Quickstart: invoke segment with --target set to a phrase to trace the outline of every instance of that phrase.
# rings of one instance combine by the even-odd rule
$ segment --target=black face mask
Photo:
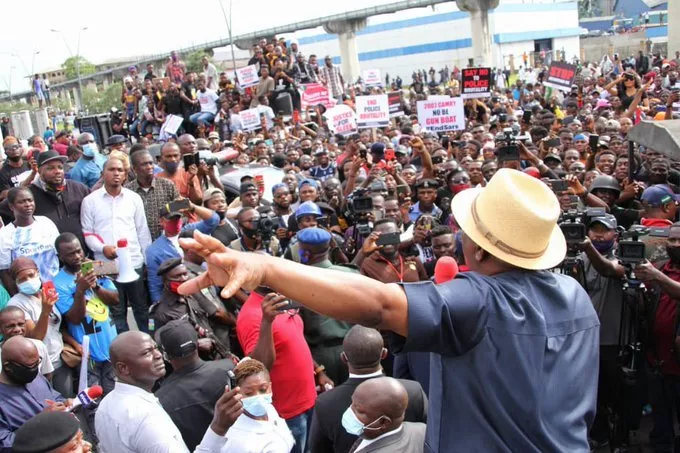
[[[251,239],[255,239],[258,235],[258,231],[255,229],[251,229],[243,227],[241,227],[241,228],[243,235]]]
[[[3,371],[9,378],[13,382],[20,385],[25,385],[33,381],[37,376],[39,372],[39,363],[33,367],[29,367],[13,362],[8,361],[3,363]]]
[[[680,264],[680,246],[668,246],[667,244],[666,249],[667,253],[671,261],[675,264]]]
[[[226,211],[221,212],[217,211],[216,212],[220,220],[221,221],[225,219],[226,215]]]

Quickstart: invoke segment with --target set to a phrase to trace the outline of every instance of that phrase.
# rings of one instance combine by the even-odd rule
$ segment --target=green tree
[[[211,56],[207,53],[203,51],[195,51],[185,56],[187,57],[184,60],[188,72],[194,72],[199,73],[203,72],[203,65],[202,60],[203,56],[208,56],[209,60],[211,60]]]
[[[96,71],[95,66],[82,56],[77,57],[71,57],[66,60],[62,65],[65,70],[66,76],[68,80],[77,79],[77,69],[76,62],[79,61],[80,63],[80,77],[95,73]]]
[[[83,87],[83,109],[90,114],[106,113],[112,107],[121,108],[121,99],[122,83],[115,83],[110,85],[105,90],[96,91],[93,89]]]
[[[578,0],[578,6],[579,18],[583,18],[596,17],[601,16],[602,13],[599,2],[596,0]]]

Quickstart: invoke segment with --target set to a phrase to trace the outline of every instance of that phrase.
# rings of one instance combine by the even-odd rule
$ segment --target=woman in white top
[[[8,194],[8,201],[15,220],[4,227],[0,229],[0,278],[7,289],[16,287],[7,272],[13,260],[20,256],[25,256],[32,259],[38,268],[42,281],[51,281],[59,271],[59,263],[54,245],[55,240],[59,234],[57,227],[49,218],[42,216],[34,216],[35,204],[33,194],[27,187],[12,188]]]
[[[272,393],[270,376],[265,366],[259,361],[252,359],[244,359],[234,370],[236,382],[243,396],[243,412],[226,434],[227,440],[221,451],[225,453],[235,452],[244,453],[289,453],[294,445],[294,440],[284,420],[280,418],[272,404]]]

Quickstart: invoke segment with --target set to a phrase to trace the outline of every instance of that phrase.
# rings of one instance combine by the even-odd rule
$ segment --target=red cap
[[[528,167],[522,171],[525,173],[535,178],[540,179],[540,171],[535,167]]]
[[[127,247],[128,243],[127,239],[119,239],[117,242],[117,247],[122,248],[123,248]]]

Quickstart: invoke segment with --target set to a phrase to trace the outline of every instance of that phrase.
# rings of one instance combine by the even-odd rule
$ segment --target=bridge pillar
[[[343,78],[346,80],[354,82],[360,75],[360,68],[358,54],[356,44],[356,32],[365,27],[367,22],[365,18],[355,20],[342,20],[329,22],[323,25],[324,30],[328,33],[337,34],[339,42]]]
[[[667,18],[668,24],[668,42],[667,53],[669,58],[675,58],[675,52],[680,50],[680,2],[676,0],[674,1],[669,1],[667,6],[668,10]]]
[[[490,24],[488,11],[497,7],[500,0],[456,0],[456,4],[461,11],[466,11],[470,13],[471,28],[473,48],[474,65],[493,67],[492,46],[492,28]]]

